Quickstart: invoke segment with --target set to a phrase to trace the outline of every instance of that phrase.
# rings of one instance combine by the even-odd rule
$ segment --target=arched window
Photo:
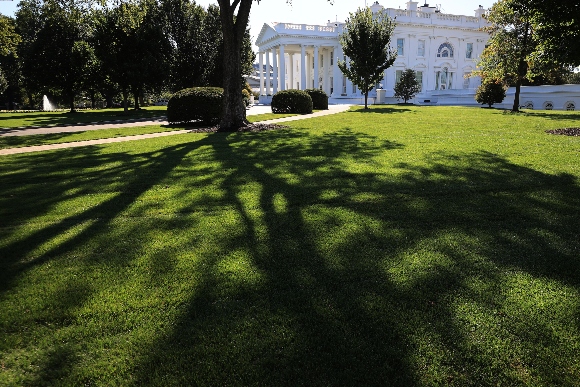
[[[576,107],[574,102],[569,101],[569,102],[566,103],[565,107],[567,111],[574,111]]]
[[[444,58],[453,58],[454,56],[454,51],[453,46],[449,43],[447,42],[440,45],[437,53],[437,57]]]
[[[548,102],[545,102],[543,106],[544,110],[553,110],[553,103],[550,101],[546,101]]]

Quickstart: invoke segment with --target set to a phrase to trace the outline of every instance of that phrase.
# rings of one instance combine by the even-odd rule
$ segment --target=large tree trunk
[[[517,83],[516,81],[515,91],[514,104],[513,102],[512,112],[519,112],[520,101],[521,81],[518,77]]]
[[[363,108],[368,109],[368,92],[369,91],[365,92],[365,107]]]
[[[525,76],[528,70],[526,59],[526,54],[529,36],[530,34],[530,23],[526,21],[525,25],[525,29],[523,38],[522,49],[520,55],[518,66],[518,71],[516,83],[516,88],[515,92],[514,103],[512,109],[513,112],[519,112],[520,100],[520,95],[522,80]]]
[[[252,0],[240,0],[238,13],[234,16],[235,7],[232,7],[229,0],[218,0],[222,25],[222,29],[224,46],[224,60],[223,64],[224,74],[223,86],[224,90],[223,108],[221,121],[219,126],[221,131],[236,131],[238,128],[247,126],[246,111],[242,98],[241,49],[244,34],[247,26]]]

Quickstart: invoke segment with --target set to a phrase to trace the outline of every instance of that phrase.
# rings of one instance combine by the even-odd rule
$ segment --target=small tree
[[[355,13],[351,13],[346,22],[345,32],[339,36],[344,53],[350,60],[349,65],[344,61],[338,61],[338,65],[342,73],[352,81],[365,94],[365,109],[368,109],[368,93],[384,77],[384,71],[392,65],[396,58],[396,52],[390,48],[390,42],[395,24],[383,10],[373,15],[371,8],[358,9]]]
[[[407,69],[402,73],[400,81],[396,83],[394,89],[395,97],[399,99],[400,98],[404,100],[404,103],[413,98],[417,93],[421,91],[421,85],[417,80],[415,71],[411,69]]]
[[[476,92],[475,99],[478,103],[483,104],[487,104],[491,108],[494,103],[502,103],[506,95],[506,91],[504,85],[498,80],[493,81],[487,81],[482,83],[478,88]]]

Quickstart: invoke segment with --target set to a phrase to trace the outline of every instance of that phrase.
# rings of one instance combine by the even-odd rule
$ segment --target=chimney
[[[483,7],[484,6],[479,5],[479,8],[475,10],[475,16],[479,18],[483,17],[485,15],[486,11]]]
[[[407,5],[407,10],[410,11],[417,11],[417,7],[418,3],[417,1],[409,1],[405,4]]]
[[[381,11],[385,8],[384,7],[380,5],[378,1],[375,1],[373,5],[370,8],[373,14]]]

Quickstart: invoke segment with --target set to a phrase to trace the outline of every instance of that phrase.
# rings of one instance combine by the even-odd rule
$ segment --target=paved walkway
[[[175,130],[177,131],[164,132],[130,136],[63,143],[4,149],[0,149],[0,155],[8,155],[52,150],[59,149],[121,142],[168,136],[187,133],[191,130]],[[167,121],[159,119],[155,120],[139,121],[120,123],[87,124],[85,125],[39,128],[19,128],[0,131],[0,137],[7,136],[19,136],[41,134],[76,132],[92,130],[153,125],[168,125]],[[351,105],[329,105],[329,109],[311,114],[281,118],[265,121],[259,123],[274,124],[305,119],[329,115],[347,111]],[[247,115],[253,115],[269,113],[271,112],[270,106],[259,105],[251,107],[248,111]]]

